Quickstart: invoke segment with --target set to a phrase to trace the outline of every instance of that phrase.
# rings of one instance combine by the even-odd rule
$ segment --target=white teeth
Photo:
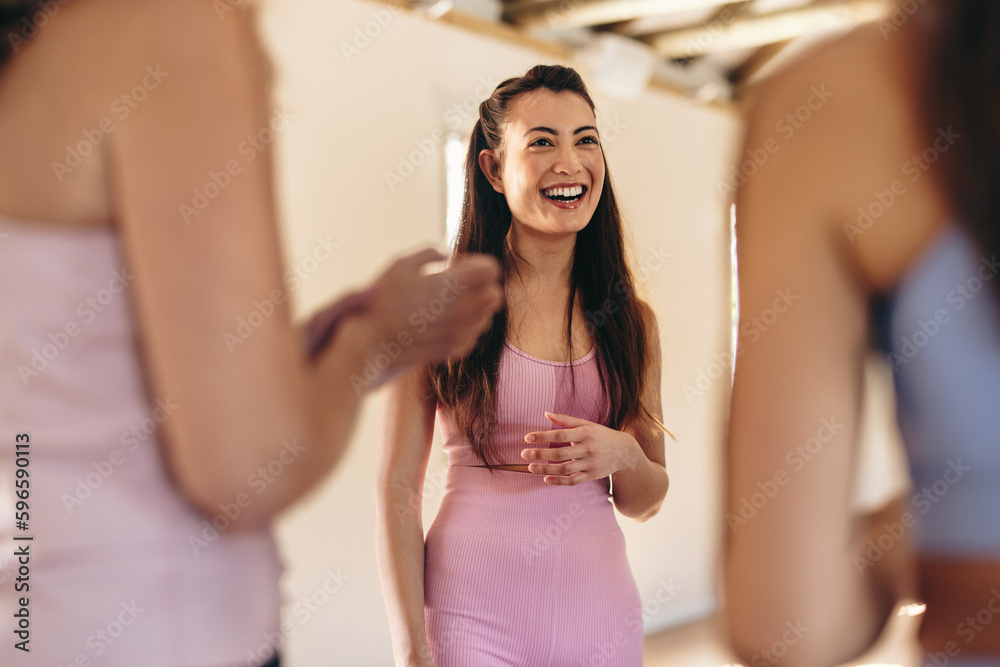
[[[576,185],[569,187],[556,187],[545,190],[544,193],[550,196],[569,197],[575,197],[582,196],[583,192],[583,185]]]

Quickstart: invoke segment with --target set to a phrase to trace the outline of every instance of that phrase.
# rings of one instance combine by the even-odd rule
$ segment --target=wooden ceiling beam
[[[523,0],[504,6],[503,17],[505,21],[525,26],[544,25],[553,28],[580,27],[615,23],[642,17],[661,15],[696,9],[708,9],[720,5],[719,0],[543,0],[535,2]]]
[[[886,15],[891,6],[888,0],[822,0],[811,5],[754,16],[733,14],[733,19],[680,30],[673,30],[644,38],[658,54],[669,58],[689,58],[725,50],[753,48],[787,40],[806,34],[878,20]]]

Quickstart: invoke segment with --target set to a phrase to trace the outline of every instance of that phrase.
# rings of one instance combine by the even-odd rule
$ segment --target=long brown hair
[[[937,0],[921,100],[927,134],[934,134],[938,129],[951,127],[962,136],[941,158],[942,184],[952,212],[975,240],[981,251],[990,256],[1000,251],[1000,3],[995,0]],[[1000,298],[1000,289],[993,292]]]
[[[605,160],[605,175],[601,197],[590,223],[577,234],[570,276],[570,290],[567,306],[567,340],[572,341],[572,316],[578,290],[584,313],[602,313],[601,322],[588,316],[588,326],[596,346],[599,371],[609,413],[609,428],[663,428],[641,401],[649,364],[647,323],[643,312],[649,309],[637,299],[634,279],[625,258],[621,217]],[[501,262],[503,284],[517,270],[507,238],[512,216],[505,197],[493,189],[477,163],[480,152],[487,149],[501,151],[504,131],[513,102],[521,95],[540,90],[576,92],[595,112],[595,106],[580,75],[570,67],[538,65],[523,76],[507,79],[480,106],[465,163],[465,191],[459,228],[452,258],[475,252],[493,255]],[[427,385],[440,403],[452,409],[457,428],[465,434],[475,454],[488,466],[499,464],[491,440],[497,419],[497,380],[500,357],[508,331],[506,307],[495,315],[491,325],[466,357],[430,366],[427,370]]]

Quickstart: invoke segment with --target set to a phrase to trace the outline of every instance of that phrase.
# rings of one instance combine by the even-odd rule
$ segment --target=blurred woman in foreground
[[[478,256],[437,275],[422,276],[423,265],[442,256],[428,250],[398,261],[366,290],[338,304],[318,318],[309,347],[290,318],[273,197],[270,142],[282,121],[270,112],[268,67],[249,10],[202,0],[53,0],[4,3],[0,9],[5,61],[0,79],[0,362],[0,472],[10,506],[17,500],[27,542],[10,540],[15,518],[5,511],[0,526],[4,554],[26,548],[0,575],[0,664],[189,667],[276,664],[283,638],[279,616],[279,559],[269,525],[274,517],[320,483],[345,451],[365,388],[379,384],[365,366],[381,352],[379,344],[409,330],[408,315],[441,295],[451,281],[466,286],[439,317],[380,369],[386,374],[469,350],[501,302],[496,261]]]
[[[1000,665],[1000,625],[989,623],[1000,609],[1000,325],[997,257],[1000,234],[1000,4],[986,0],[901,2],[885,21],[863,27],[816,49],[759,87],[749,120],[744,155],[766,156],[756,173],[747,170],[736,202],[741,318],[776,312],[776,322],[754,342],[745,344],[737,361],[729,441],[729,534],[725,572],[731,641],[749,663],[830,667],[859,655],[872,644],[900,598],[913,592],[928,604],[920,635],[927,665]],[[913,497],[870,518],[850,515],[863,358],[872,341],[886,352],[895,372],[899,419],[914,482]],[[765,488],[773,490],[754,513],[741,513],[746,501]],[[916,545],[916,576],[906,563],[907,541]],[[792,304],[776,308],[778,293],[792,295]]]

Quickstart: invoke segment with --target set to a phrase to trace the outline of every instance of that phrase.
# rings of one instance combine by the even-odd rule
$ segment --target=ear
[[[479,152],[478,163],[480,168],[495,191],[504,195],[501,166],[495,152],[490,149],[485,149]]]

